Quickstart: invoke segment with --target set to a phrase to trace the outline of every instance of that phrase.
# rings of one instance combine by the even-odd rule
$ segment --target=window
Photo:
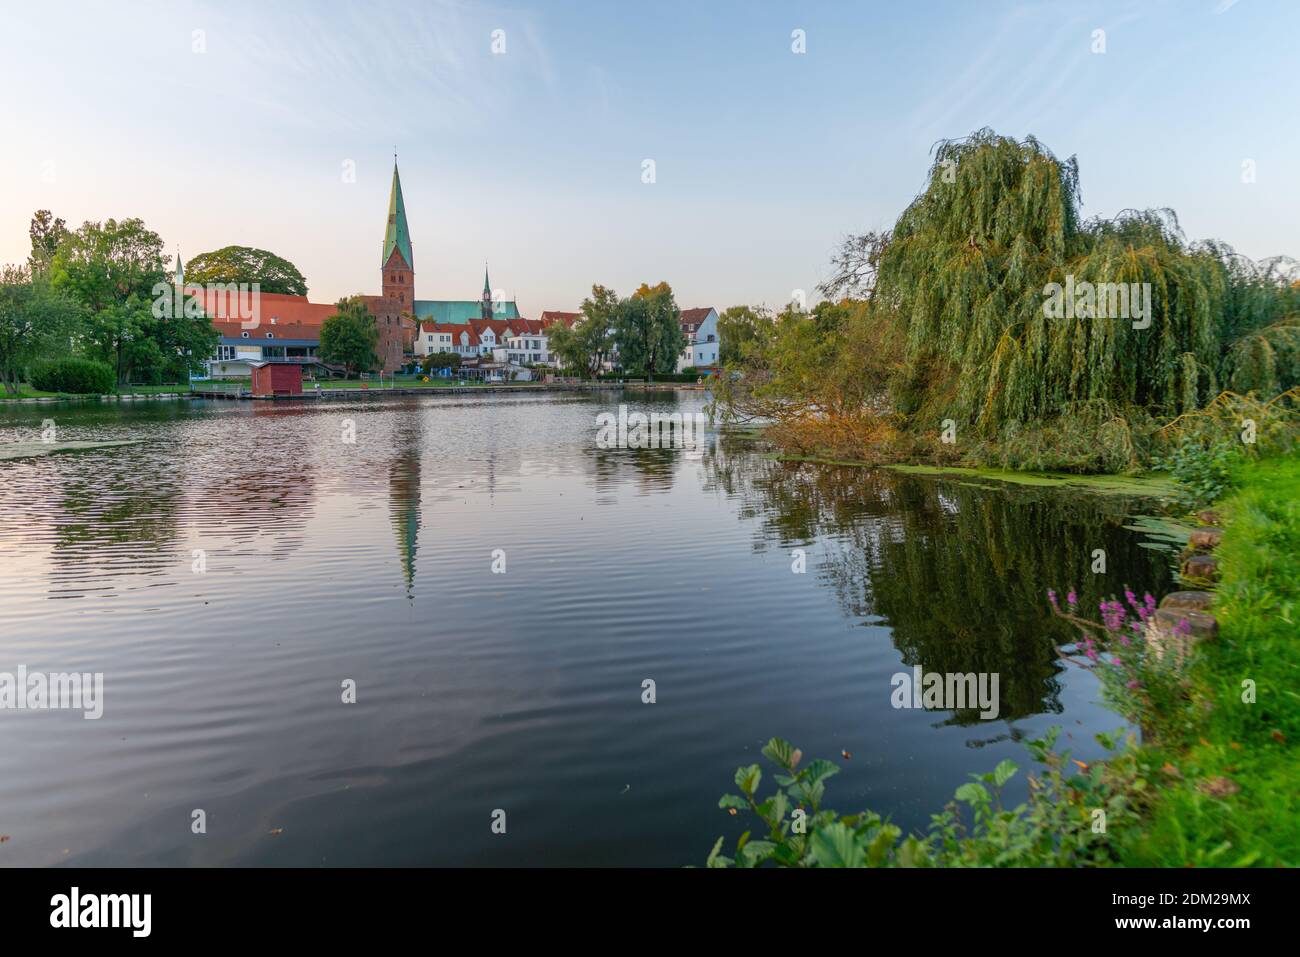
[[[270,332],[265,333],[265,338],[269,339],[273,339],[274,338],[274,334]]]
[[[245,339],[249,338],[249,333],[246,331],[242,331],[241,334],[241,338]]]

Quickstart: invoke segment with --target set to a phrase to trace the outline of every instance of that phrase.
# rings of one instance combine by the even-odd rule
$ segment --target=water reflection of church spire
[[[396,537],[400,563],[408,597],[412,597],[420,521],[420,469],[421,447],[419,427],[413,427],[407,436],[399,442],[399,451],[390,468],[390,514]]]

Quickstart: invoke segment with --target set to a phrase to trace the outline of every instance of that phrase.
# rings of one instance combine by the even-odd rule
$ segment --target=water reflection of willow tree
[[[906,476],[887,471],[772,461],[731,438],[709,459],[711,483],[743,502],[743,513],[759,522],[756,549],[807,547],[809,571],[834,591],[846,615],[888,625],[903,663],[939,673],[998,672],[1002,719],[1060,710],[1058,677],[1062,667],[1053,644],[1064,637],[1046,607],[1046,590],[1076,586],[1086,608],[1128,586],[1157,593],[1168,579],[1165,556],[1141,546],[1138,537],[1122,527],[1134,503],[1117,498],[1051,489],[973,486],[950,480]],[[1107,574],[1093,573],[1095,549],[1104,549]],[[972,709],[953,718],[958,724],[978,720]]]

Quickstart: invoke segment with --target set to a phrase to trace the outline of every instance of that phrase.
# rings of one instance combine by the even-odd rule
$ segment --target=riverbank
[[[1022,471],[908,463],[876,464],[850,460],[844,461],[812,456],[779,455],[775,456],[781,462],[798,462],[858,468],[882,468],[910,475],[941,477],[969,485],[988,487],[990,482],[1046,488],[1064,488],[1101,493],[1167,499],[1175,497],[1178,492],[1178,484],[1165,474],[1152,472],[1136,474],[1107,474],[1093,475],[1069,473]]]
[[[1218,506],[1225,520],[1224,538],[1216,551],[1221,576],[1212,610],[1219,623],[1219,638],[1200,644],[1189,673],[1190,685],[1185,709],[1151,716],[1160,745],[1143,749],[1154,791],[1139,833],[1126,841],[1125,863],[1138,866],[1295,866],[1300,863],[1300,744],[1300,600],[1300,455],[1246,465],[1239,489]]]
[[[782,739],[773,739],[762,753],[785,774],[775,795],[758,800],[759,765],[737,769],[738,795],[723,795],[719,807],[754,813],[766,827],[766,839],[740,841],[734,858],[723,857],[721,837],[707,858],[707,866],[914,866],[1199,867],[1296,866],[1300,861],[1300,708],[1300,656],[1296,616],[1300,607],[1300,454],[1246,463],[1237,476],[1237,489],[1216,506],[1225,527],[1215,553],[1219,578],[1210,610],[1218,622],[1186,657],[1170,652],[1150,623],[1157,599],[1124,596],[1138,616],[1128,621],[1123,602],[1103,603],[1102,617],[1111,616],[1108,645],[1094,645],[1087,630],[1062,652],[1097,673],[1105,700],[1142,728],[1142,740],[1124,729],[1096,736],[1109,756],[1086,763],[1058,749],[1058,729],[1026,743],[1033,760],[1028,801],[1009,808],[1003,792],[1021,768],[1006,760],[960,787],[926,832],[907,835],[870,811],[847,815],[820,808],[826,781],[839,770],[831,761],[816,760],[800,768],[801,752]],[[795,805],[812,807],[806,831],[792,832],[784,814]],[[1076,594],[1069,592],[1067,617],[1074,621]],[[1189,635],[1182,620],[1174,637]]]
[[[148,400],[217,399],[262,401],[449,394],[455,395],[512,392],[534,393],[616,391],[707,391],[707,385],[694,383],[596,382],[485,384],[452,385],[427,383],[379,386],[357,381],[327,383],[319,390],[307,389],[301,395],[253,396],[246,384],[228,388],[140,387],[121,393],[80,395],[61,393],[44,393],[25,390],[17,397],[0,396],[0,405],[64,402],[126,402]]]

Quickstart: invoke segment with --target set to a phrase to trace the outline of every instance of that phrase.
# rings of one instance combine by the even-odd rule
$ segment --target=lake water
[[[0,463],[0,670],[103,672],[103,717],[86,721],[78,711],[0,711],[0,865],[700,865],[717,837],[753,826],[716,805],[772,735],[843,766],[828,783],[828,805],[845,812],[870,806],[906,827],[923,827],[964,780],[1008,757],[1027,767],[1024,740],[1057,723],[1080,758],[1099,753],[1091,734],[1122,723],[1098,705],[1095,679],[1055,658],[1044,591],[1078,584],[1087,603],[1129,585],[1156,593],[1168,584],[1167,558],[1121,527],[1132,502],[1046,490],[987,488],[888,472],[778,463],[748,436],[709,433],[706,453],[597,449],[597,413],[617,408],[693,412],[704,405],[701,393],[429,397],[260,403],[202,402],[10,405],[0,410],[0,441],[37,439],[43,418],[54,417],[60,439],[142,439],[138,445]],[[999,672],[1001,716],[985,722],[970,712],[894,709],[890,676],[918,664],[934,672]],[[1094,548],[1106,548],[1109,574],[1090,573]],[[492,833],[493,810],[506,811],[506,834]],[[643,680],[655,681],[656,703],[642,703]],[[206,834],[191,831],[195,808],[206,814]],[[356,682],[356,704],[342,702],[346,679]],[[807,573],[791,570],[801,548]]]

